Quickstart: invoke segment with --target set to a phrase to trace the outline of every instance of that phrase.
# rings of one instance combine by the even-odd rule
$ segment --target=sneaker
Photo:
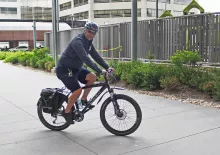
[[[96,106],[89,104],[89,102],[86,100],[81,100],[83,106],[87,106],[88,104],[90,105],[89,108],[94,108]]]
[[[71,113],[66,113],[65,110],[63,110],[62,115],[65,119],[67,123],[71,124],[75,124],[74,123],[72,116],[72,113],[70,112]]]

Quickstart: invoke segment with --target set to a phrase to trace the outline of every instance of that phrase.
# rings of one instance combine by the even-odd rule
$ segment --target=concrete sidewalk
[[[210,155],[220,155],[220,111],[217,109],[204,107],[161,98],[138,94],[130,91],[117,91],[117,93],[124,93],[133,97],[141,106],[143,114],[143,120],[138,130],[132,135],[125,137],[118,137],[108,132],[102,125],[99,116],[100,105],[85,115],[84,121],[71,126],[66,130],[59,132],[55,132],[48,129],[42,125],[38,118],[36,105],[41,89],[48,87],[62,87],[63,85],[55,76],[10,65],[0,61],[0,72],[1,70],[0,82],[0,155],[45,155],[98,155],[117,155],[121,154],[130,155]],[[99,89],[94,89],[90,95],[94,94]]]

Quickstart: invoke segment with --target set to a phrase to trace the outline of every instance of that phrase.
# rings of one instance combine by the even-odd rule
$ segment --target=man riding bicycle
[[[71,109],[74,104],[82,92],[82,89],[78,81],[86,85],[91,85],[92,83],[93,85],[96,80],[96,75],[88,70],[82,67],[84,63],[99,74],[106,72],[106,70],[114,70],[113,68],[109,67],[95,49],[92,43],[93,39],[98,31],[98,25],[92,22],[89,22],[85,24],[84,31],[83,33],[79,34],[74,38],[73,38],[67,46],[65,50],[62,54],[58,63],[56,70],[56,75],[72,93],[70,97],[68,99],[68,103],[66,108],[64,112],[63,110],[63,115],[66,121],[70,124],[74,124],[74,121],[72,119]],[[92,88],[88,88],[86,89],[85,89],[81,99],[82,104],[85,105],[89,104],[87,100],[87,97]],[[101,70],[88,56],[89,53],[93,59],[101,66],[102,66],[105,70]]]

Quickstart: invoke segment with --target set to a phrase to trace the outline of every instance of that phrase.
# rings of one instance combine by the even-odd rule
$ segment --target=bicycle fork
[[[115,114],[116,115],[119,117],[121,117],[122,114],[121,114],[119,105],[118,105],[115,94],[112,88],[110,91],[109,91],[112,103],[113,103]]]

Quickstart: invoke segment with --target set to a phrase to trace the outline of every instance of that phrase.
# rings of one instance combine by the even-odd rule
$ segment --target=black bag
[[[43,110],[45,113],[49,113],[53,114],[58,112],[59,108],[61,108],[62,105],[64,101],[68,102],[68,96],[64,95],[60,89],[56,88],[46,88],[42,89],[42,90],[40,94],[41,98],[39,99],[38,104],[41,103],[43,108]]]

